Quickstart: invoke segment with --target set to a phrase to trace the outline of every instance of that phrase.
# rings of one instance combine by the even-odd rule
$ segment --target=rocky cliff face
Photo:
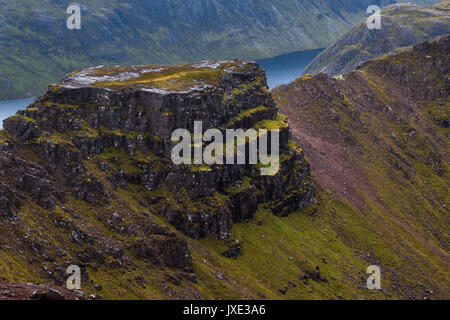
[[[444,1],[437,5],[425,8],[409,4],[395,4],[382,9],[381,24],[381,29],[369,29],[365,20],[355,26],[315,58],[305,70],[303,74],[313,74],[324,73],[330,76],[339,76],[354,70],[357,66],[370,59],[391,53],[395,53],[407,49],[413,45],[450,33],[449,1]]]
[[[358,237],[356,255],[361,254],[368,263],[381,266],[385,283],[381,297],[388,298],[390,294],[412,299],[447,298],[450,293],[448,269],[449,248],[448,244],[449,170],[450,133],[449,128],[449,98],[450,88],[449,67],[450,37],[446,36],[437,42],[420,44],[403,53],[369,61],[340,79],[331,78],[324,74],[303,76],[292,83],[273,90],[274,99],[287,116],[296,140],[302,145],[312,167],[312,174],[319,187],[325,189],[334,197],[345,202],[336,208],[325,204],[319,212],[334,212],[335,218],[331,228],[345,228],[347,241]],[[351,218],[341,215],[352,207]],[[434,273],[426,272],[431,267]]]
[[[313,190],[309,175],[309,165],[291,137],[285,118],[278,111],[268,90],[264,72],[255,63],[231,61],[217,63],[205,62],[177,67],[171,66],[101,67],[87,69],[71,74],[26,109],[5,120],[0,142],[0,177],[1,199],[0,215],[2,235],[22,239],[13,243],[3,238],[3,245],[20,250],[36,265],[48,262],[53,265],[47,276],[61,285],[65,259],[87,268],[130,268],[143,262],[155,267],[177,269],[185,279],[195,279],[190,251],[184,236],[195,239],[211,236],[225,240],[230,238],[233,224],[251,219],[262,202],[276,215],[284,216],[312,204]],[[260,165],[174,165],[170,158],[172,146],[171,135],[175,129],[186,128],[192,132],[194,121],[203,121],[203,130],[217,128],[223,131],[228,128],[262,128],[280,130],[280,171],[272,176],[260,176]],[[182,232],[183,236],[171,230],[171,226]]]
[[[219,0],[214,1],[196,0],[189,1],[169,0],[132,0],[120,1],[116,0],[78,1],[81,7],[82,19],[81,30],[67,30],[66,25],[68,1],[4,0],[0,2],[0,100],[41,95],[49,83],[54,83],[66,73],[92,65],[115,64],[126,65],[156,63],[172,64],[211,59],[258,59],[289,52],[325,47],[365,16],[366,7],[373,4],[384,6],[398,1],[392,0],[252,0],[239,1]],[[436,0],[416,0],[419,4],[436,2]]]
[[[251,218],[258,203],[272,201],[276,213],[290,213],[311,202],[312,190],[309,186],[302,192],[295,191],[309,178],[309,168],[303,157],[290,143],[290,134],[284,119],[279,114],[267,88],[264,72],[255,64],[235,62],[212,63],[207,62],[180,67],[156,66],[90,68],[70,76],[58,85],[51,87],[48,93],[30,106],[4,122],[5,131],[20,142],[33,142],[47,169],[74,187],[70,191],[76,198],[95,205],[105,205],[108,201],[108,189],[117,187],[127,189],[130,183],[158,195],[151,202],[157,212],[191,237],[197,238],[212,234],[222,238],[230,236],[232,223]],[[286,155],[280,173],[272,177],[258,177],[258,168],[239,165],[225,166],[174,166],[170,160],[171,151],[175,144],[171,139],[172,132],[181,127],[194,132],[194,121],[202,121],[204,130],[215,128],[241,128],[245,130],[254,127],[276,128],[281,130],[280,148]],[[57,192],[49,185],[39,187],[46,196],[42,203],[48,210],[64,203],[64,191]],[[118,164],[112,166],[107,162],[114,162],[114,150],[123,150],[129,163],[128,168]],[[107,180],[102,180],[87,168],[83,161],[97,159],[98,168]],[[165,190],[174,195],[174,202],[167,201]],[[288,194],[296,202],[287,205],[285,201]]]

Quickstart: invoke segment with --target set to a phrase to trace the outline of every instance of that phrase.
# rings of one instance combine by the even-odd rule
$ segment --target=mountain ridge
[[[450,91],[448,78],[450,37],[446,36],[435,42],[419,44],[402,53],[367,61],[357,69],[338,79],[330,77],[322,73],[315,76],[306,75],[289,84],[275,88],[272,93],[279,107],[288,117],[295,139],[303,148],[306,156],[311,164],[313,180],[317,182],[317,187],[344,201],[355,210],[352,220],[360,216],[377,230],[365,235],[373,240],[367,242],[370,259],[397,280],[395,284],[405,291],[414,290],[420,291],[423,283],[436,282],[432,286],[435,290],[423,287],[425,299],[431,298],[440,286],[441,299],[449,296],[448,261],[448,235],[445,231],[448,225],[448,204],[450,200],[448,191],[449,111],[448,95]]]

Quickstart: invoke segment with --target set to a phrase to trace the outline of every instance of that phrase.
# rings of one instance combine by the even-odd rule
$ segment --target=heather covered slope
[[[341,80],[330,78],[323,74],[312,77],[308,75],[298,79],[289,85],[281,86],[273,90],[273,96],[281,110],[288,116],[290,125],[297,140],[304,148],[305,153],[312,166],[313,178],[319,186],[344,203],[346,208],[352,208],[352,213],[336,224],[345,231],[342,237],[348,242],[353,232],[364,238],[358,244],[358,248],[364,248],[367,260],[379,265],[390,282],[384,284],[387,290],[411,298],[419,298],[418,293],[431,298],[450,298],[449,261],[449,153],[450,149],[449,109],[449,63],[450,39],[448,35],[437,43],[417,45],[414,49],[400,54],[371,61],[355,71],[348,74]],[[357,231],[356,226],[348,224],[356,220],[363,221],[367,229]]]
[[[56,82],[67,73],[94,65],[107,64],[117,64],[126,65],[156,63],[175,64],[210,59],[257,59],[295,51],[326,47],[365,16],[366,7],[373,4],[383,6],[397,1],[391,0],[255,0],[236,1],[222,0],[196,0],[192,1],[174,0],[81,0],[76,2],[82,6],[82,19],[81,30],[66,30],[67,8],[72,1],[50,0],[1,0],[0,5],[0,100],[42,95],[48,85]],[[435,4],[436,0],[419,0],[419,4]]]
[[[416,171],[397,160],[401,169],[384,174],[382,162],[368,169],[373,181],[372,187],[381,193],[362,194],[363,200],[354,202],[335,191],[348,192],[350,183],[332,189],[332,178],[325,185],[316,170],[320,162],[304,139],[305,152],[293,141],[284,116],[280,113],[267,88],[264,72],[253,63],[230,62],[191,64],[179,67],[151,66],[89,68],[69,75],[28,108],[7,120],[0,136],[0,276],[3,282],[64,285],[66,266],[77,263],[82,269],[82,289],[86,295],[97,293],[109,299],[265,299],[366,299],[449,298],[446,229],[447,202],[446,179],[448,164],[435,154],[445,155],[444,127],[432,137],[438,151],[426,143],[419,124],[410,124],[417,132],[405,148],[418,159],[410,160]],[[209,125],[278,128],[282,131],[281,173],[274,177],[260,177],[258,167],[229,166],[222,168],[203,166],[175,168],[166,157],[167,130],[181,124],[188,126],[196,117]],[[336,99],[334,91],[317,86],[301,86],[322,81],[337,89],[336,80],[321,77],[301,80],[275,91],[277,101],[293,119],[292,111],[312,120],[308,133],[324,130],[336,148],[349,150],[348,159],[337,159],[333,149],[321,149],[318,155],[341,163],[347,175],[347,166],[370,161],[369,153],[363,159],[364,151],[375,152],[379,161],[398,159],[386,152],[387,145],[402,156],[397,143],[390,134],[365,137],[372,140],[366,146],[357,143],[355,156],[350,132],[356,136],[346,112],[358,114],[357,103],[350,108],[343,92]],[[423,92],[430,101],[446,93],[443,81],[448,73],[448,40],[443,49],[434,46],[414,53],[415,66],[428,76]],[[345,92],[349,99],[370,99],[379,108],[377,91],[373,91],[358,78]],[[382,291],[370,291],[366,289],[367,266],[378,263],[382,268]],[[405,71],[393,67],[389,74],[402,74],[418,88],[421,82],[408,74],[412,57],[404,56]],[[436,122],[445,125],[445,104],[436,103],[429,110]],[[385,107],[373,114],[374,122],[396,119]],[[304,98],[319,114],[307,109],[297,112]],[[334,102],[340,117],[327,121]],[[400,144],[403,136],[395,121],[392,125]],[[316,188],[310,177],[310,164],[319,184]],[[395,111],[403,105],[383,100]],[[292,105],[280,98],[280,90],[284,90]],[[381,66],[396,65],[395,61],[380,61]],[[414,197],[406,192],[414,182]],[[415,211],[405,211],[405,205]]]
[[[450,1],[444,1],[426,8],[410,4],[396,4],[383,8],[381,19],[381,29],[369,29],[365,20],[355,26],[315,58],[305,70],[303,74],[312,74],[325,73],[330,76],[338,76],[352,71],[360,64],[372,58],[408,49],[412,45],[436,38],[450,33],[450,15],[449,7]]]

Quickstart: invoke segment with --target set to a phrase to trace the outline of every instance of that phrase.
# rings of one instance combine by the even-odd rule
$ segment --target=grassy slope
[[[233,237],[243,243],[242,255],[237,259],[227,259],[220,254],[227,249],[225,242],[210,238],[197,241],[187,239],[194,261],[194,270],[198,277],[196,285],[183,280],[181,288],[166,282],[167,274],[175,271],[163,270],[133,259],[133,267],[119,270],[100,265],[87,267],[91,280],[103,286],[101,294],[110,299],[163,299],[170,298],[259,299],[262,292],[266,298],[276,299],[389,299],[413,297],[420,298],[424,290],[415,283],[420,281],[437,292],[433,297],[446,298],[448,277],[443,270],[443,262],[432,255],[411,235],[399,234],[406,248],[400,247],[397,233],[385,227],[374,217],[368,217],[344,201],[335,199],[325,192],[319,192],[317,206],[285,218],[276,217],[261,206],[254,219],[234,226]],[[54,262],[28,264],[16,250],[1,248],[0,275],[10,281],[21,281],[39,283],[47,283],[43,264],[51,270],[72,258],[67,256]],[[54,236],[61,232],[53,226],[51,219],[56,213],[48,212],[48,219],[36,221],[32,213],[33,208],[24,206],[20,217],[26,219],[28,229],[37,230],[41,226],[45,227],[45,237],[50,236],[50,240],[58,246],[76,245]],[[84,226],[88,226],[88,230],[97,229],[108,235],[113,234],[96,219],[98,211],[82,202],[73,200],[67,205],[79,214]],[[367,266],[381,262],[383,276],[382,280],[383,292],[370,291],[365,288],[366,276],[365,271]],[[318,283],[310,280],[307,284],[299,280],[300,276],[313,269],[319,265],[322,274],[330,283]],[[124,201],[137,215],[140,210],[147,210],[132,200],[132,193],[120,191],[120,203]],[[83,290],[87,293],[96,293],[92,282],[83,283]],[[143,277],[147,283],[145,290],[136,284],[135,277]],[[399,270],[411,277],[406,281],[395,279]],[[406,256],[423,261],[413,266],[406,260]],[[386,220],[386,215],[373,204],[373,208]],[[278,290],[289,286],[286,296],[282,294]],[[411,257],[409,246],[415,248],[414,253],[419,257]],[[427,267],[422,276],[418,274],[418,268],[423,268]],[[160,218],[152,216],[154,220],[164,223]],[[290,281],[295,284],[296,288],[289,287]],[[424,253],[416,253],[418,248]],[[395,290],[392,284],[399,285]],[[56,212],[63,213],[58,208]]]
[[[293,128],[311,163],[315,179],[345,204],[347,212],[351,212],[351,221],[361,221],[365,229],[358,229],[352,226],[349,235],[355,234],[360,238],[357,243],[367,255],[370,251],[370,259],[380,264],[390,279],[388,292],[396,291],[399,296],[420,297],[421,283],[439,293],[435,297],[448,298],[449,294],[448,217],[449,192],[448,175],[450,167],[447,160],[449,148],[448,129],[437,126],[432,119],[437,118],[448,119],[448,103],[439,99],[428,102],[421,101],[418,95],[427,90],[417,84],[424,85],[423,78],[414,78],[425,74],[431,88],[446,88],[434,69],[428,70],[424,55],[407,53],[397,56],[384,58],[350,74],[342,81],[321,77],[306,76],[289,85],[275,89],[274,95],[281,108],[289,117]],[[414,84],[402,83],[402,80],[388,78],[385,70],[377,67],[385,63],[405,67]],[[434,64],[440,59],[433,53],[427,53]],[[314,100],[308,100],[312,93],[319,96]],[[441,158],[436,163],[432,159],[436,156]],[[320,96],[324,91],[331,97]],[[408,92],[409,85],[416,89]]]

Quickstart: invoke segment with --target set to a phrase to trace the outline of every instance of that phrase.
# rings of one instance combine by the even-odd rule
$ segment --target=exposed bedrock
[[[132,192],[130,188],[139,187],[142,192],[133,195],[153,213],[164,217],[179,230],[195,239],[211,234],[224,239],[231,235],[232,224],[251,219],[260,204],[264,203],[278,215],[286,215],[312,203],[313,189],[308,165],[301,150],[292,139],[285,117],[279,113],[267,87],[264,71],[255,63],[236,61],[214,63],[208,62],[177,67],[162,66],[108,67],[89,68],[70,75],[57,85],[51,86],[46,94],[24,110],[4,121],[4,128],[13,141],[11,148],[33,148],[39,159],[39,171],[43,177],[50,175],[49,181],[55,179],[55,185],[65,182],[57,191],[46,185],[43,178],[37,182],[23,174],[24,183],[17,183],[17,189],[31,193],[38,204],[50,208],[65,202],[64,193],[95,206],[105,206],[118,188]],[[174,144],[171,140],[172,131],[181,128],[194,132],[194,121],[201,121],[203,131],[216,127],[223,132],[227,129],[263,129],[280,131],[280,169],[274,176],[261,176],[260,165],[174,165],[169,157]],[[15,194],[5,194],[2,199],[12,210],[17,207]],[[152,258],[144,243],[134,248],[139,256]],[[34,190],[37,183],[45,197]]]

